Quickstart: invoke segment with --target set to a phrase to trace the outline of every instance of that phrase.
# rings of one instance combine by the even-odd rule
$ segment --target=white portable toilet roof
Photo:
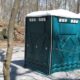
[[[80,13],[77,14],[80,19]]]
[[[58,10],[54,10],[42,11],[38,11],[32,12],[28,14],[27,13],[27,17],[37,17],[49,15],[56,16],[64,17],[73,18],[80,18],[80,16],[77,14],[73,12],[67,10],[61,9],[56,9]]]

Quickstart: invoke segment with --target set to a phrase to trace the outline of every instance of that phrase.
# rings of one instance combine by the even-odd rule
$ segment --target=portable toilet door
[[[50,53],[49,55],[50,51],[51,37],[51,25],[50,27],[51,23],[51,17],[49,16],[44,16],[42,17],[26,17],[26,31],[25,36],[26,34],[25,38],[26,36],[25,45],[25,67],[28,67],[36,70],[36,69],[48,74],[49,72],[49,63],[50,65],[49,60]]]

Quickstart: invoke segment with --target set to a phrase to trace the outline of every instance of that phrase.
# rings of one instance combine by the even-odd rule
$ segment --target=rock
[[[7,28],[4,28],[2,31],[2,35],[4,39],[8,39]]]
[[[1,31],[0,32],[0,40],[3,40],[4,39]]]
[[[7,29],[5,28],[0,28],[0,40],[3,40],[8,38],[7,31]]]
[[[15,33],[14,37],[15,35],[15,40],[20,41],[24,41],[24,28],[22,27],[18,28],[20,27],[16,28],[15,29]]]

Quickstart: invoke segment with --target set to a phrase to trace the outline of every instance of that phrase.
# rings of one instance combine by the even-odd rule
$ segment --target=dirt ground
[[[0,48],[7,48],[7,40],[2,40],[4,41],[0,40]],[[24,46],[24,42],[20,41],[14,41],[14,44],[12,45],[16,46],[20,47],[19,46],[21,47],[22,46]]]

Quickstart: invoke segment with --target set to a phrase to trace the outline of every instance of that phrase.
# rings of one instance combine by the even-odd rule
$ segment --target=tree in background
[[[20,0],[15,0],[11,13],[11,14],[8,27],[8,36],[7,47],[7,51],[5,61],[4,59],[3,70],[4,80],[10,80],[10,65],[12,56],[13,48],[13,41],[14,29],[16,16],[17,15],[20,3]]]
[[[19,0],[21,1],[20,5],[20,9],[19,7],[18,12],[16,18],[16,22],[17,24],[21,23],[21,25],[24,25],[24,19],[27,13],[34,12],[32,11],[44,10],[48,10],[59,9],[60,8],[65,9],[78,13],[79,12],[79,8],[80,0],[33,0],[35,1],[29,0]],[[7,22],[9,21],[12,7],[13,5],[14,0],[0,0],[0,5],[1,3],[0,7],[1,11],[0,14],[0,18],[2,15],[2,19]]]
[[[80,0],[77,0],[77,13],[79,13],[80,1]]]

